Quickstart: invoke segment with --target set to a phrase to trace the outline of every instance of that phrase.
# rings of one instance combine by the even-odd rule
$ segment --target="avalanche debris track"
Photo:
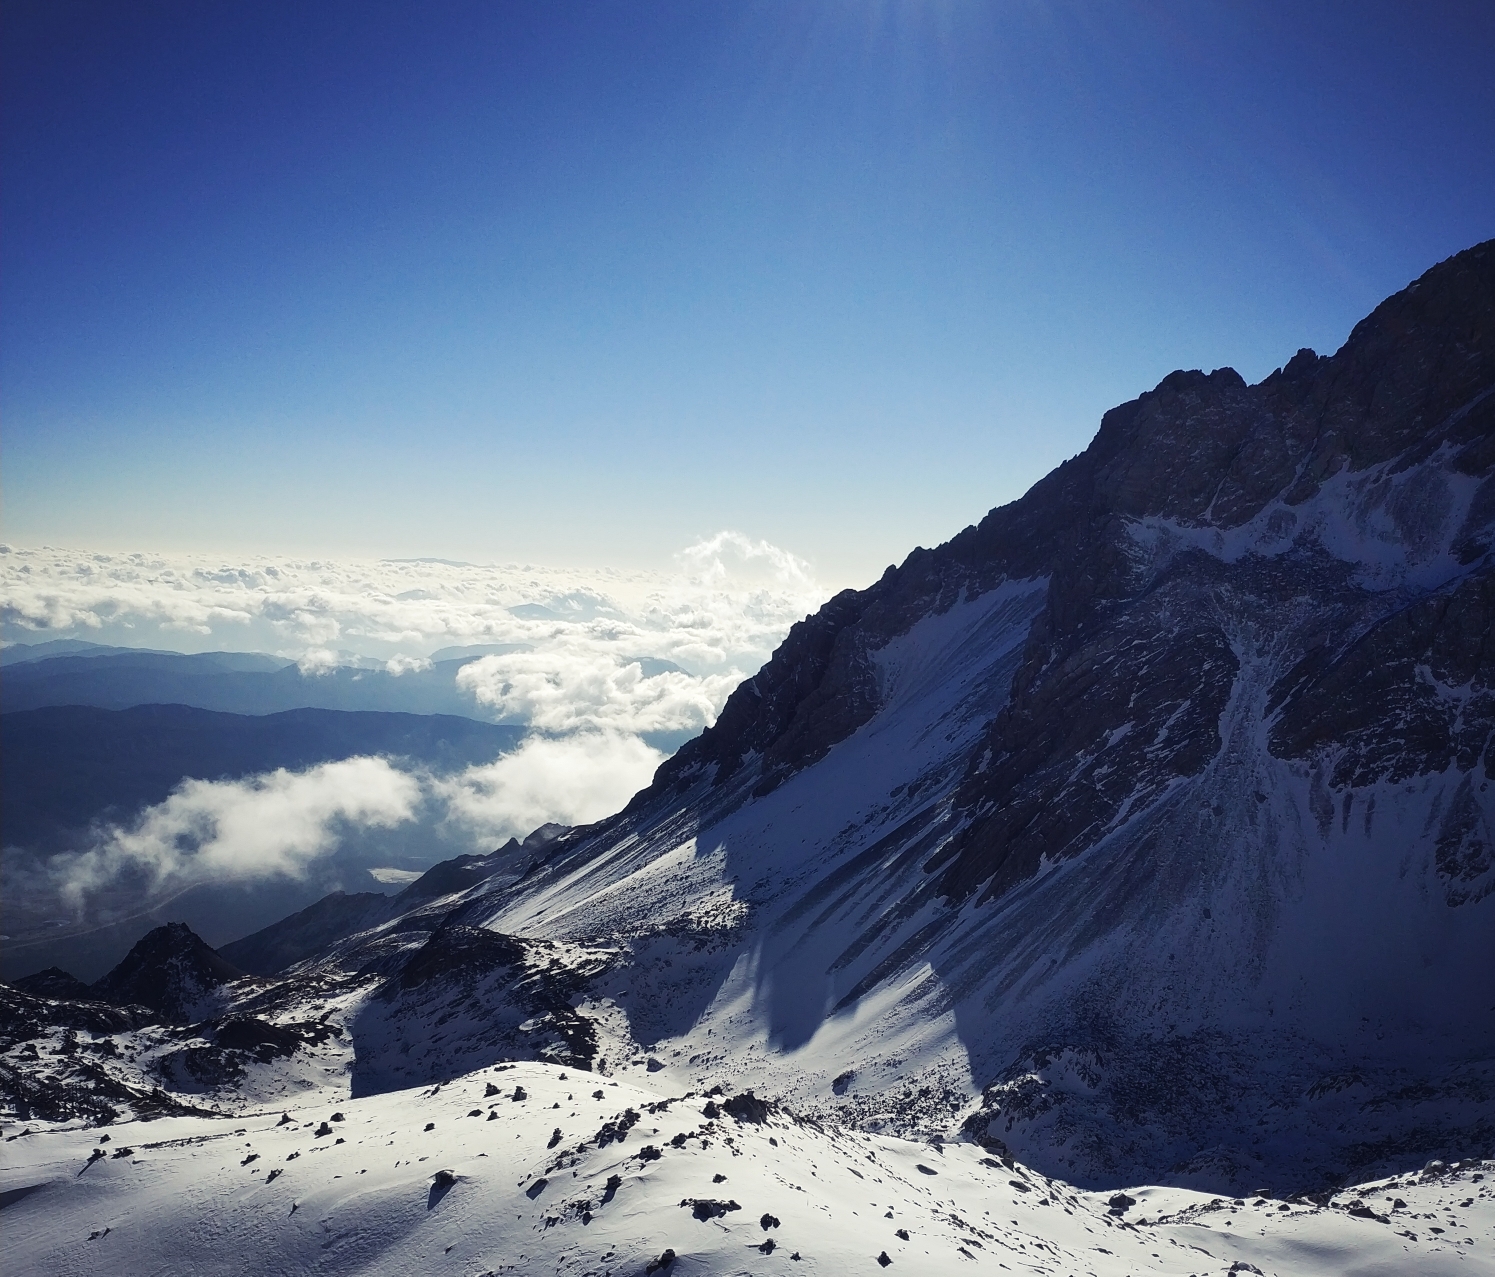
[[[488,1068],[439,1086],[234,1118],[172,1118],[116,1124],[107,1135],[72,1125],[35,1125],[29,1135],[7,1134],[0,1183],[8,1267],[30,1273],[148,1272],[239,1273],[250,1255],[257,1270],[281,1273],[560,1273],[596,1277],[663,1271],[692,1274],[901,1272],[1057,1274],[1333,1274],[1354,1271],[1495,1274],[1495,1163],[1432,1164],[1424,1171],[1313,1199],[1224,1199],[1178,1189],[1136,1188],[1125,1194],[1088,1194],[968,1143],[921,1144],[839,1128],[741,1098],[672,1094],[538,1062]]]

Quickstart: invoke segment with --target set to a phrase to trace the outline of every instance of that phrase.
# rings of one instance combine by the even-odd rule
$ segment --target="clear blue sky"
[[[698,535],[730,526],[807,556],[827,583],[862,583],[916,544],[940,542],[1086,445],[1105,409],[1150,387],[1173,368],[1231,365],[1255,381],[1304,345],[1332,351],[1370,307],[1439,259],[1495,233],[1495,4],[977,0],[510,3],[118,3],[12,0],[5,6],[0,254],[0,476],[5,541],[95,548],[402,555],[627,566],[659,563]]]

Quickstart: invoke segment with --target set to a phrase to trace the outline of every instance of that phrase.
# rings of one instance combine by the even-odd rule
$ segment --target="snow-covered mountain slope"
[[[8,1267],[17,1272],[321,1273],[566,1273],[582,1275],[913,1272],[1188,1274],[1495,1273],[1495,1162],[1441,1166],[1311,1200],[1224,1199],[1173,1188],[1090,1195],[966,1143],[916,1143],[813,1122],[742,1096],[710,1096],[605,1079],[552,1065],[519,1063],[467,1075],[442,1086],[228,1118],[170,1118],[97,1130],[58,1129],[8,1137],[0,1177]]]
[[[1144,1177],[1239,1188],[1262,1177],[1286,1187],[1391,1168],[1400,1158],[1488,1148],[1495,1139],[1495,797],[1489,783],[1495,699],[1495,244],[1454,257],[1378,309],[1330,359],[1304,352],[1257,387],[1230,372],[1173,374],[1154,392],[1107,415],[1094,445],[1017,502],[797,626],[768,666],[733,695],[716,726],[679,752],[619,818],[571,836],[520,883],[455,899],[453,917],[508,934],[618,949],[596,992],[621,1009],[641,1049],[752,1080],[798,1103],[900,1130],[966,1129],[1002,1139],[1047,1170],[1095,1183]]]
[[[1167,1183],[1170,1191],[1309,1193],[1495,1152],[1495,449],[1495,243],[1453,257],[1377,309],[1332,358],[1303,352],[1256,387],[1230,372],[1182,373],[1107,415],[1092,448],[940,549],[918,550],[866,591],[843,593],[794,629],[774,657],[622,812],[600,824],[440,866],[361,932],[304,918],[255,941],[304,956],[288,969],[222,984],[190,1025],[67,999],[65,981],[6,996],[29,1027],[0,1041],[9,1104],[22,1120],[145,1116],[180,1104],[249,1117],[264,1103],[394,1105],[403,1093],[512,1060],[680,1093],[753,1088],[849,1141],[935,1140],[974,1168],[1004,1157],[1089,1190]],[[1273,1259],[1279,1271],[1314,1271],[1290,1246]],[[639,1224],[631,1242],[686,1250]]]

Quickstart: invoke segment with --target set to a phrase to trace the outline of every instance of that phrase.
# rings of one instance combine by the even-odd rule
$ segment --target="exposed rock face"
[[[0,1030],[0,1040],[7,1044],[22,1042],[38,1037],[45,1029],[68,1029],[102,1035],[130,1030],[153,1021],[152,1012],[143,1006],[117,1006],[99,1001],[57,1000],[45,996],[26,993],[0,984],[0,1005],[4,1008],[3,1026]]]
[[[1274,686],[1270,707],[1278,712],[1271,730],[1271,750],[1280,757],[1302,758],[1333,749],[1338,757],[1328,782],[1335,788],[1361,788],[1382,778],[1397,784],[1414,775],[1440,773],[1451,766],[1467,774],[1485,759],[1495,725],[1495,575],[1486,568],[1379,619],[1337,644],[1330,641],[1313,648]]]
[[[400,972],[385,985],[382,992],[387,997],[394,997],[398,992],[416,989],[431,981],[451,976],[470,981],[498,968],[511,967],[522,962],[524,951],[521,945],[510,938],[483,929],[454,925],[441,927],[404,964]]]
[[[1355,757],[1379,756],[1383,775],[1458,755],[1467,771],[1488,737],[1489,567],[1485,567],[1495,519],[1495,248],[1483,244],[1447,261],[1375,310],[1332,358],[1304,350],[1256,387],[1230,370],[1173,373],[1153,391],[1109,412],[1087,451],[935,552],[918,551],[867,591],[842,593],[796,628],[765,669],[735,692],[716,725],[662,766],[654,790],[678,785],[714,765],[713,782],[721,786],[751,754],[761,759],[760,794],[872,719],[879,704],[869,656],[920,617],[1006,578],[1047,576],[1050,593],[1005,706],[970,761],[956,804],[970,821],[937,861],[947,894],[999,893],[1033,874],[1042,860],[1076,855],[1108,832],[1120,814],[1149,807],[1177,780],[1198,774],[1220,749],[1219,720],[1237,680],[1242,626],[1254,619],[1298,624],[1301,663],[1277,688],[1273,752],[1292,758],[1353,733]],[[1346,529],[1323,525],[1322,498],[1336,479],[1338,514],[1372,539],[1394,543],[1404,578],[1474,571],[1405,619],[1408,589],[1383,588],[1334,558]],[[1434,648],[1453,668],[1447,687],[1469,687],[1481,703],[1463,716],[1417,671],[1419,652]],[[1400,701],[1418,706],[1409,747],[1398,740]],[[1373,699],[1347,704],[1369,666],[1377,671]],[[1334,648],[1361,629],[1377,629],[1354,658]],[[1238,544],[1222,555],[1209,544],[1228,531]]]
[[[353,1083],[355,1094],[448,1079],[504,1059],[540,1058],[585,1070],[591,1069],[598,1053],[598,1032],[592,1020],[576,1010],[572,1003],[606,964],[607,956],[533,940],[524,940],[447,920],[403,960],[364,1005],[353,1024],[356,1056]]]
[[[58,967],[52,967],[11,982],[13,987],[38,998],[70,1000],[89,1000],[92,996],[90,986]]]
[[[156,928],[140,940],[121,963],[91,987],[92,995],[100,1001],[149,1007],[170,1021],[185,1022],[199,1017],[207,1006],[211,995],[222,985],[246,974],[218,955],[185,924],[173,923]]]
[[[143,1117],[194,1111],[191,1105],[161,1089],[156,1079],[136,1071],[109,1067],[120,1054],[115,1035],[127,1035],[150,1024],[157,1016],[143,1006],[114,1006],[99,1001],[59,1000],[0,984],[0,1106],[21,1120],[65,1121],[77,1118],[104,1124],[131,1110]]]
[[[234,1014],[192,1028],[193,1043],[167,1052],[154,1062],[155,1073],[168,1079],[175,1090],[192,1091],[232,1087],[242,1082],[254,1064],[266,1065],[289,1059],[305,1046],[316,1046],[343,1034],[342,1028],[311,1021],[275,1025],[252,1015]]]
[[[651,790],[643,791],[633,806],[664,787],[686,785],[708,765],[717,784],[725,783],[752,754],[763,759],[764,782],[769,784],[778,773],[795,770],[822,756],[830,746],[869,719],[875,707],[875,686],[866,665],[864,648],[853,626],[861,619],[871,599],[848,589],[835,597],[815,615],[794,626],[773,660],[731,694],[715,726],[681,749],[661,767]]]

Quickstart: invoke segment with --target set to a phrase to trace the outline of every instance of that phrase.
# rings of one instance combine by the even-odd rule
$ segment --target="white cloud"
[[[492,763],[472,768],[452,779],[433,782],[433,789],[446,806],[448,824],[460,827],[481,846],[528,833],[545,823],[580,824],[598,820],[620,809],[635,792],[647,785],[665,756],[634,736],[605,732],[584,732],[561,738],[534,737]]]
[[[296,659],[338,651],[381,660],[425,657],[440,647],[519,642],[540,648],[560,638],[603,645],[627,640],[625,655],[669,659],[700,673],[757,668],[795,620],[817,607],[827,595],[803,561],[775,546],[723,531],[680,552],[675,572],[552,569],[516,564],[479,566],[434,562],[363,562],[258,558],[234,564],[192,555],[98,554],[51,548],[0,547],[0,618],[6,641],[36,641],[69,636],[130,646],[270,651]]]
[[[131,826],[107,829],[97,846],[87,852],[54,859],[50,867],[73,902],[131,871],[145,874],[154,890],[200,882],[253,881],[278,876],[302,878],[311,864],[336,850],[340,826],[389,828],[415,819],[422,792],[419,781],[380,758],[357,757],[320,765],[299,773],[282,770],[236,781],[186,780],[162,803],[144,810]]]
[[[719,589],[741,588],[755,584],[761,587],[791,588],[813,593],[816,587],[808,563],[789,552],[762,540],[754,540],[734,531],[723,530],[686,548],[675,557],[685,568],[688,579]]]
[[[827,597],[805,561],[769,543],[724,530],[679,552],[672,572],[566,570],[513,564],[480,566],[428,560],[360,562],[261,557],[235,562],[195,555],[105,554],[0,545],[0,624],[7,642],[72,637],[126,646],[274,652],[312,675],[350,664],[398,677],[431,671],[431,653],[451,647],[511,646],[465,665],[456,678],[474,713],[527,725],[542,733],[493,763],[444,780],[413,776],[377,759],[351,759],[292,775],[282,772],[235,782],[188,781],[129,828],[109,830],[92,851],[63,862],[74,897],[127,872],[149,875],[159,887],[196,881],[298,875],[335,850],[348,827],[380,828],[419,820],[437,859],[439,842],[461,838],[467,850],[554,821],[570,825],[599,819],[622,807],[664,758],[641,735],[693,733],[713,722],[730,691],[763,663],[793,624]]]
[[[392,658],[385,663],[385,668],[387,672],[396,677],[406,673],[417,672],[422,672],[431,668],[432,663],[430,659],[423,657],[408,656],[402,654]]]
[[[697,731],[713,722],[722,702],[744,675],[736,668],[716,675],[696,676],[672,669],[646,677],[641,663],[617,650],[618,643],[598,644],[575,639],[557,642],[543,649],[488,656],[463,667],[457,675],[458,686],[471,692],[480,703],[490,705],[507,718],[525,722],[545,732],[560,733],[593,728],[631,733]]]
[[[303,674],[317,676],[328,674],[338,667],[341,662],[337,653],[326,648],[310,648],[297,660],[297,666]]]
[[[665,756],[632,734],[583,730],[563,737],[536,736],[494,761],[445,778],[401,771],[384,758],[356,757],[293,772],[282,770],[233,781],[186,780],[162,803],[145,809],[129,825],[104,828],[89,851],[52,858],[47,871],[54,888],[74,908],[128,880],[150,897],[204,883],[245,883],[280,877],[303,880],[342,846],[349,834],[411,825],[406,841],[434,852],[444,846],[479,851],[552,822],[571,825],[593,822],[619,809],[648,782]],[[380,868],[373,875],[385,884],[405,883],[418,875],[412,870]]]
[[[114,555],[0,546],[0,618],[8,641],[76,637],[131,646],[276,651],[311,675],[354,662],[400,674],[428,669],[430,653],[443,647],[512,644],[529,650],[488,657],[463,671],[462,684],[478,704],[545,731],[602,730],[634,732],[694,730],[711,723],[732,688],[761,665],[794,622],[819,605],[825,595],[803,560],[766,542],[725,530],[680,551],[674,573],[559,570],[522,565],[473,566],[431,561],[335,562],[261,558],[233,565],[199,556]],[[645,678],[638,658],[675,663],[683,670]]]
[[[372,867],[366,872],[380,884],[404,886],[415,881],[423,875],[421,871],[401,869],[396,867]]]

